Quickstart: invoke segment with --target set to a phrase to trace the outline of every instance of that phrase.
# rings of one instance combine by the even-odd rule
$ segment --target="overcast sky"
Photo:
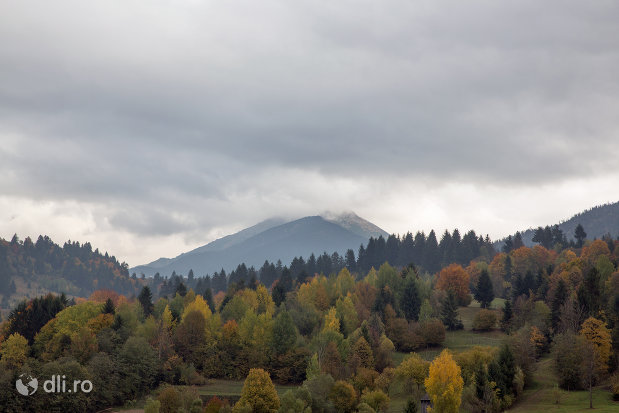
[[[297,217],[331,211],[351,210],[390,232],[453,228],[472,229],[496,238],[533,226],[551,224],[599,203],[619,201],[619,3],[615,1],[376,1],[234,0],[0,1],[0,237],[49,235],[58,243],[68,240],[88,241],[133,266],[180,253],[273,216]]]

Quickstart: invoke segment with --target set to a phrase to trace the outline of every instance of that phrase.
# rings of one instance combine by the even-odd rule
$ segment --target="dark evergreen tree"
[[[510,331],[513,318],[513,314],[512,305],[510,300],[506,300],[502,312],[503,313],[502,318],[500,324],[503,331],[509,334]]]
[[[512,237],[510,234],[505,240],[502,249],[503,252],[507,254],[513,250],[513,242]]]
[[[601,298],[600,275],[598,270],[594,267],[587,272],[584,280],[578,290],[577,295],[579,305],[582,307],[586,315],[591,317],[595,317],[597,316],[601,306]]]
[[[204,293],[204,298],[212,313],[216,312],[215,311],[215,308],[213,296],[211,288],[206,288],[205,292]]]
[[[488,374],[484,365],[482,362],[478,362],[477,367],[475,373],[475,394],[478,400],[483,402],[485,397],[484,393],[487,385],[488,378]]]
[[[417,321],[419,317],[419,313],[421,305],[421,300],[416,280],[410,275],[406,281],[400,304],[400,308],[404,314],[405,318],[410,321],[411,320]]]
[[[463,328],[463,324],[459,318],[458,307],[458,301],[456,295],[453,290],[450,289],[442,303],[441,314],[441,320],[447,329],[451,331],[461,329]]]
[[[147,317],[151,314],[153,310],[152,295],[150,288],[148,286],[144,286],[141,291],[138,297],[138,301],[139,301],[142,307],[144,312],[144,316]]]
[[[513,248],[514,250],[519,248],[524,247],[524,243],[522,239],[522,236],[520,232],[516,232],[516,233],[513,240]]]
[[[114,314],[115,312],[115,307],[111,299],[109,298],[108,298],[105,303],[102,309],[102,313],[105,314]]]
[[[516,367],[513,353],[508,345],[504,344],[499,351],[498,362],[500,373],[499,381],[497,385],[500,390],[502,395],[509,394],[513,394],[513,382],[516,371]]]
[[[182,282],[180,282],[176,288],[175,293],[176,294],[178,294],[183,297],[186,295],[187,291],[187,289],[184,283]]]
[[[418,413],[418,405],[417,401],[412,398],[409,398],[405,407],[404,413]]]
[[[567,288],[563,279],[559,279],[551,305],[551,323],[553,331],[557,332],[560,323],[561,309],[567,298]]]
[[[494,299],[494,294],[492,282],[489,276],[488,271],[484,269],[481,273],[476,286],[475,299],[479,302],[482,308],[489,308],[493,299]]]
[[[348,249],[346,253],[346,266],[348,270],[352,273],[356,271],[357,270],[357,266],[354,252],[352,249]]]
[[[432,230],[428,236],[425,245],[424,258],[424,262],[423,267],[431,273],[437,272],[440,268],[440,259],[437,239],[434,231]]]

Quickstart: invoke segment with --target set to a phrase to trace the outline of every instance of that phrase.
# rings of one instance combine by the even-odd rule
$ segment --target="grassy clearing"
[[[203,396],[208,395],[216,395],[221,398],[224,398],[228,396],[235,397],[241,396],[244,381],[237,381],[217,379],[210,379],[206,385],[195,387],[199,395]],[[294,385],[280,385],[276,384],[275,387],[280,397],[288,390],[298,387]]]
[[[535,385],[531,388],[526,390],[521,398],[508,412],[512,413],[531,412],[546,412],[550,411],[555,412],[590,412],[589,405],[589,395],[588,391],[575,391],[569,392],[556,388],[557,380],[553,370],[552,359],[548,358],[544,358],[538,363],[534,378],[535,378]],[[599,386],[593,389],[593,401],[594,411],[602,413],[619,412],[619,402],[612,401],[611,395],[610,391],[603,386]]]

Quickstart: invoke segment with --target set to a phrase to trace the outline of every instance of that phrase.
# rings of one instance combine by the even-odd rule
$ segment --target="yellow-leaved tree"
[[[241,396],[234,409],[241,412],[248,405],[253,413],[276,413],[280,406],[280,401],[274,385],[271,380],[268,372],[262,369],[259,368],[255,369],[251,369],[246,379],[242,391]]]
[[[432,400],[433,407],[432,411],[438,413],[458,413],[461,402],[461,396],[463,388],[463,380],[461,374],[460,368],[456,363],[448,350],[443,350],[439,356],[432,361],[429,370],[429,375],[425,380],[425,387]]]

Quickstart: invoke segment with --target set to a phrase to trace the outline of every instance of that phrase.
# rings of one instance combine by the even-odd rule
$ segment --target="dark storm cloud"
[[[184,233],[191,227],[205,228],[261,203],[256,187],[278,194],[294,181],[275,189],[256,180],[275,168],[309,171],[311,176],[388,180],[392,176],[440,182],[461,181],[492,185],[535,185],[595,174],[613,165],[617,158],[619,37],[619,5],[610,1],[424,2],[395,1],[285,2],[266,1],[196,2],[30,2],[14,3],[0,15],[0,137],[5,143],[0,151],[0,190],[7,195],[36,199],[71,199],[108,205],[108,223],[138,234]],[[316,195],[305,195],[304,202],[313,202]]]

